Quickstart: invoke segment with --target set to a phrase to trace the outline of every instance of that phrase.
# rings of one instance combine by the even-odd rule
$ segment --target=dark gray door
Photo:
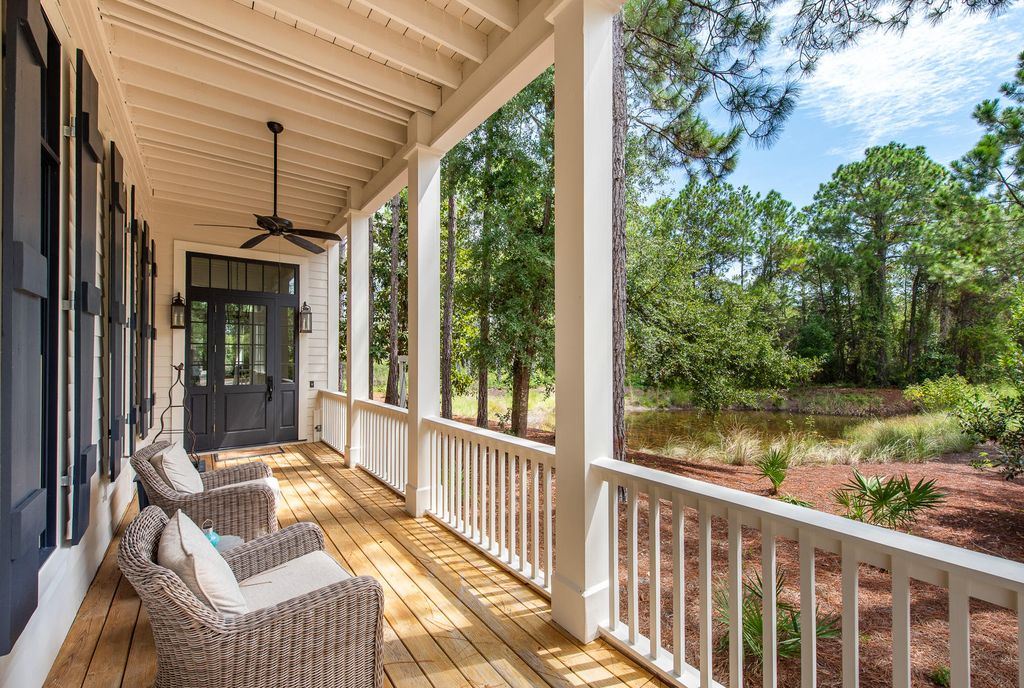
[[[214,363],[216,367],[214,395],[216,429],[214,433],[217,446],[224,447],[267,443],[275,441],[275,389],[274,373],[277,367],[276,326],[276,314],[273,299],[252,296],[226,298],[215,306],[215,316],[219,322],[216,331],[218,341],[214,343]]]

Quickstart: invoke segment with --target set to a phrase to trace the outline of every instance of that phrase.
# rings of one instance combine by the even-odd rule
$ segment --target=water
[[[864,418],[848,416],[826,416],[781,412],[755,411],[724,411],[717,415],[690,410],[631,411],[627,415],[627,441],[630,447],[660,448],[674,441],[683,441],[710,444],[716,443],[720,433],[742,427],[758,432],[768,437],[780,436],[793,431],[814,432],[827,439],[841,439],[846,429],[864,422]]]

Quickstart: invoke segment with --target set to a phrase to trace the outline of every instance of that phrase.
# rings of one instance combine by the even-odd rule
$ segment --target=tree
[[[947,170],[927,157],[923,147],[909,148],[903,144],[891,143],[885,146],[868,148],[864,160],[840,166],[829,181],[820,187],[807,211],[811,236],[831,249],[833,259],[845,254],[852,257],[852,276],[856,281],[858,300],[855,316],[858,334],[855,356],[855,376],[859,382],[887,384],[891,381],[890,360],[894,351],[892,305],[890,283],[893,262],[902,260],[908,247],[919,239],[927,229],[941,220],[935,200],[938,193],[948,180]]]
[[[391,229],[389,245],[390,265],[388,350],[388,375],[385,396],[385,403],[395,405],[399,404],[399,375],[400,377],[398,334],[399,328],[399,262],[401,197],[397,194],[390,200],[391,218]]]
[[[453,331],[456,234],[456,196],[454,191],[450,190],[447,197],[447,224],[445,269],[443,294],[441,373],[441,397],[442,404],[441,415],[445,418],[452,419],[452,403]]]
[[[976,107],[973,114],[975,121],[984,129],[984,133],[974,148],[952,166],[955,174],[975,193],[992,193],[995,201],[1013,204],[1019,210],[1024,210],[1024,126],[1024,51],[1018,57],[1014,80],[1001,86],[1000,91],[1012,105],[1003,106],[998,99],[985,100]]]

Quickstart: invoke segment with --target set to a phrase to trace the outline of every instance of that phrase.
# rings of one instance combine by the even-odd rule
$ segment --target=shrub
[[[731,430],[721,435],[720,442],[722,454],[726,463],[736,466],[744,466],[755,462],[761,457],[763,449],[760,435],[756,432],[747,428],[740,427]]]
[[[991,461],[992,465],[1003,473],[1005,478],[1009,480],[1024,474],[1024,396],[1010,394],[985,396],[977,394],[965,400],[956,410],[957,419],[963,431],[976,439],[982,439],[997,443],[997,453]]]
[[[763,583],[759,574],[744,578],[742,608],[742,640],[745,660],[759,666],[763,663]],[[794,605],[781,598],[785,581],[784,573],[779,572],[776,581],[775,590],[777,613],[777,655],[780,660],[799,656],[802,632],[801,611]],[[720,586],[713,595],[714,614],[719,623],[728,630],[730,623],[728,590]],[[834,615],[819,617],[815,614],[815,632],[819,639],[835,638],[839,636],[840,626],[838,617]],[[727,631],[718,641],[719,649],[724,653],[728,653],[729,635]]]
[[[957,375],[945,375],[936,379],[926,380],[920,384],[908,386],[904,392],[905,398],[913,402],[928,412],[952,410],[971,394],[973,389],[971,385],[964,377]]]
[[[784,443],[777,443],[768,448],[763,457],[756,461],[755,465],[759,474],[770,481],[772,485],[771,494],[777,495],[780,487],[787,477],[793,450],[791,445]]]
[[[853,452],[863,461],[886,462],[894,461],[919,462],[935,458],[947,453],[968,451],[975,445],[974,437],[962,430],[958,422],[945,413],[933,413],[919,416],[910,416],[870,421],[850,429],[846,436],[851,440]]]
[[[949,688],[951,684],[951,672],[950,667],[942,666],[934,669],[928,673],[928,678],[932,683],[941,688]]]
[[[864,476],[854,469],[851,481],[833,492],[834,499],[845,511],[848,518],[890,528],[904,528],[912,526],[922,511],[936,508],[945,501],[945,496],[936,486],[935,480],[921,480],[913,487],[907,475],[882,478],[878,476]]]

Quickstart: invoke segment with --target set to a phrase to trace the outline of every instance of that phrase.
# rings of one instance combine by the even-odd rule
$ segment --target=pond
[[[724,411],[716,415],[692,410],[652,410],[627,412],[627,441],[630,447],[660,448],[674,441],[685,441],[709,444],[716,443],[721,433],[740,428],[750,429],[768,437],[783,435],[793,431],[814,432],[827,439],[841,439],[846,429],[864,422],[865,418],[849,416],[831,416],[765,411]]]

